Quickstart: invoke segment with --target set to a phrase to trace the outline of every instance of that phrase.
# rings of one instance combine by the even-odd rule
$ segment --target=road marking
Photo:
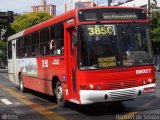
[[[0,85],[1,89],[2,89],[6,92],[15,97],[16,97],[16,99],[27,105],[31,108],[39,113],[49,120],[67,120],[61,116],[50,110],[50,107],[49,109],[38,104],[32,101],[20,93],[17,92],[12,89],[8,88],[8,87],[1,84]]]
[[[7,105],[11,105],[13,103],[11,102],[7,99],[0,99],[3,103]]]
[[[20,105],[22,103],[18,102],[13,102],[13,104]]]

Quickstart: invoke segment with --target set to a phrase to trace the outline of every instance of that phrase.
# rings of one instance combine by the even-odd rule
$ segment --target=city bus
[[[112,7],[100,6],[102,7],[80,8],[72,10],[26,29],[18,33],[13,35],[8,38],[8,67],[9,79],[14,83],[19,86],[20,91],[24,92],[28,89],[34,90],[46,94],[55,96],[58,104],[63,107],[72,102],[81,105],[105,102],[118,102],[132,100],[140,96],[154,94],[156,83],[154,64],[152,64],[152,51],[151,42],[149,38],[149,29],[147,15],[144,9],[133,7]]]

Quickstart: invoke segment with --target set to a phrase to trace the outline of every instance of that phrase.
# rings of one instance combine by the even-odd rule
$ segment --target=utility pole
[[[1,22],[0,25],[0,41],[2,37],[1,34],[1,30],[2,32],[1,27]]]
[[[148,17],[149,19],[153,16],[152,15],[157,8],[157,0],[148,0]]]
[[[147,10],[148,14],[148,18],[150,19],[151,15],[150,17],[151,13],[151,5],[150,7],[151,2],[152,1],[148,0],[148,12]]]

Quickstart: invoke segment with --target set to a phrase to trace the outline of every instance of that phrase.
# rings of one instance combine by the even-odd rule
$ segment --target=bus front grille
[[[136,87],[137,85],[137,84],[136,80],[121,80],[121,81],[107,82],[106,85],[108,90],[111,90],[122,89]]]
[[[136,94],[136,90],[134,89],[132,90],[118,91],[114,92],[110,92],[110,96],[113,101],[120,100],[129,99],[134,98],[135,94]]]

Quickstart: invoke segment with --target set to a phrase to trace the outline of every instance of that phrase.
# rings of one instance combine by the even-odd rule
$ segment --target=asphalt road
[[[54,98],[50,96],[46,96],[46,95],[29,90],[27,93],[20,93],[17,87],[8,80],[7,74],[4,70],[0,70],[0,120],[83,120],[137,120],[142,120],[140,119],[149,120],[160,120],[160,73],[156,73],[157,83],[156,91],[155,94],[148,96],[138,98],[132,101],[127,101],[120,103],[114,103],[110,104],[102,103],[84,106],[80,106],[75,104],[71,104],[70,107],[66,108],[60,108],[56,103]]]

